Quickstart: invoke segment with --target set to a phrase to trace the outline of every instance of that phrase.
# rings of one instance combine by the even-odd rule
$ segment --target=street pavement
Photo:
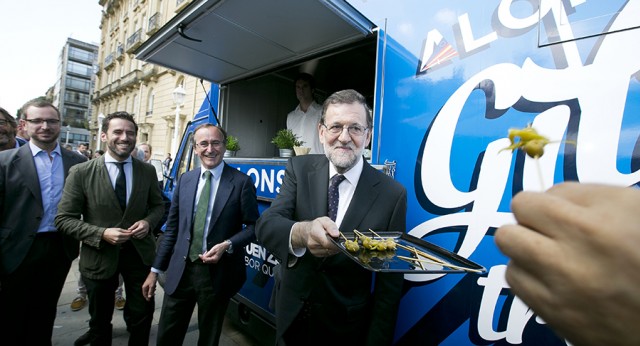
[[[87,306],[79,311],[71,311],[70,304],[76,296],[77,280],[79,276],[77,258],[73,263],[58,303],[56,320],[54,326],[52,341],[53,345],[67,346],[73,345],[74,341],[88,330],[89,313]],[[249,346],[260,345],[251,336],[243,334],[230,320],[225,320],[219,346]],[[121,311],[115,309],[112,322],[113,326],[113,346],[128,345],[128,335]],[[155,303],[155,311],[150,336],[150,345],[155,345],[157,333],[158,324],[164,291],[158,286]],[[197,321],[197,307],[193,314],[189,328],[186,336],[183,345],[197,345],[198,334]]]

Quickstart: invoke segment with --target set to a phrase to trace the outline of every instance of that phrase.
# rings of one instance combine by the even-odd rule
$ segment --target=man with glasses
[[[132,160],[131,153],[135,147],[138,127],[131,115],[125,111],[108,114],[103,120],[100,138],[107,146],[107,152],[99,158],[75,167],[70,171],[58,209],[55,221],[60,231],[82,241],[82,246],[79,265],[83,281],[87,289],[90,315],[89,331],[77,339],[73,345],[112,345],[112,319],[114,308],[114,294],[119,282],[119,274],[123,276],[127,300],[123,313],[129,335],[129,345],[148,345],[154,309],[154,300],[148,301],[143,296],[141,288],[146,278],[155,254],[155,240],[150,231],[160,222],[164,212],[164,206],[155,171],[153,167],[138,160]]]
[[[35,100],[23,105],[21,122],[32,140],[18,149],[0,152],[0,345],[51,345],[52,330],[56,315],[57,303],[73,259],[78,256],[79,242],[66,236],[55,227],[54,220],[66,177],[70,167],[87,160],[69,151],[60,147],[57,141],[60,131],[60,112],[50,102]]]
[[[17,148],[25,144],[26,140],[17,138],[16,134],[17,134],[18,125],[16,121],[5,109],[0,107],[0,151]]]
[[[279,259],[275,288],[276,335],[278,344],[294,345],[339,343],[363,345],[392,345],[399,301],[401,297],[403,278],[401,274],[389,273],[373,274],[348,258],[335,247],[328,237],[339,238],[339,230],[353,239],[353,230],[395,231],[404,232],[406,227],[406,190],[398,183],[369,165],[363,158],[363,150],[370,143],[372,125],[371,112],[363,96],[354,90],[343,90],[333,94],[324,102],[322,117],[317,129],[326,155],[309,155],[291,158],[288,163],[280,191],[274,202],[260,217],[256,226],[256,234],[259,241]]]
[[[255,239],[254,226],[258,216],[256,192],[252,179],[236,169],[225,164],[223,158],[226,148],[227,135],[222,128],[211,124],[202,124],[195,129],[193,140],[196,153],[202,163],[201,167],[183,174],[175,188],[164,235],[151,271],[143,287],[148,299],[152,299],[158,273],[166,270],[165,294],[158,329],[157,345],[182,345],[195,305],[198,304],[198,324],[199,334],[198,345],[217,345],[221,334],[224,317],[230,298],[239,291],[246,278],[243,248]]]

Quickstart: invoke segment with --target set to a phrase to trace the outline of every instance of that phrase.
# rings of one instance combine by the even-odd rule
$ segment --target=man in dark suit
[[[71,166],[87,160],[61,147],[56,143],[60,132],[60,112],[51,104],[44,101],[31,101],[22,108],[24,116],[22,121],[32,141],[18,149],[7,150],[0,153],[0,345],[50,345],[57,303],[73,259],[78,256],[78,241],[64,235],[56,229],[54,222],[65,179]]]
[[[309,155],[290,158],[279,194],[269,209],[264,212],[257,222],[256,233],[258,240],[279,259],[275,292],[276,336],[278,344],[292,345],[341,343],[351,345],[388,345],[392,343],[399,301],[401,297],[403,278],[401,274],[383,273],[374,275],[338,251],[328,237],[339,238],[339,229],[350,234],[353,230],[406,231],[406,190],[398,183],[370,166],[362,157],[363,150],[370,142],[372,125],[371,114],[363,96],[353,90],[335,92],[325,101],[318,131],[326,155]],[[335,198],[329,198],[330,181],[335,181],[334,192]]]
[[[112,337],[111,321],[114,308],[114,294],[121,274],[124,280],[127,299],[123,314],[130,336],[128,345],[148,345],[155,302],[146,300],[141,289],[155,255],[155,239],[150,232],[162,218],[164,207],[154,168],[130,156],[135,145],[138,128],[132,116],[125,112],[115,112],[105,117],[102,124],[101,140],[107,144],[107,153],[101,157],[74,167],[69,174],[55,221],[60,231],[82,241],[82,246],[79,265],[82,278],[87,288],[90,316],[89,331],[76,340],[75,345],[110,345]]]
[[[148,299],[152,299],[158,273],[166,270],[165,294],[158,329],[158,345],[182,345],[194,307],[197,302],[198,308],[199,345],[217,345],[221,334],[224,315],[230,299],[240,289],[246,278],[243,248],[255,239],[254,226],[258,216],[256,193],[252,180],[246,175],[223,163],[227,136],[222,128],[209,124],[205,124],[196,128],[193,139],[194,148],[202,163],[201,167],[183,174],[175,188],[164,234],[152,269],[143,287]]]

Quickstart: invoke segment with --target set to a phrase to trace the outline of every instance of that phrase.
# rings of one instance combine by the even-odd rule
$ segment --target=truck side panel
[[[514,222],[509,206],[512,196],[522,190],[541,190],[559,182],[570,180],[632,186],[640,181],[638,142],[640,130],[640,53],[635,44],[640,41],[639,1],[519,1],[405,1],[399,2],[349,1],[374,23],[385,22],[385,58],[379,78],[384,78],[384,85],[376,96],[381,101],[374,113],[383,123],[373,142],[379,144],[378,162],[396,161],[395,176],[409,191],[408,233],[442,246],[483,265],[489,270],[486,274],[405,275],[407,290],[401,304],[396,333],[397,344],[425,344],[458,345],[471,344],[565,344],[510,291],[504,277],[507,260],[493,243],[493,232],[502,224]],[[537,163],[519,152],[502,151],[509,145],[507,130],[531,125],[554,142],[545,148],[545,154]]]

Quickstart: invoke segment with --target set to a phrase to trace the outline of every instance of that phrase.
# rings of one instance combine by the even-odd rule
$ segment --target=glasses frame
[[[49,126],[59,126],[61,122],[59,119],[42,119],[36,118],[38,119],[23,119],[27,122],[31,124],[40,126],[44,124],[45,123]]]
[[[211,146],[215,148],[218,148],[226,144],[226,141],[219,141],[215,140],[210,142],[204,141],[196,143],[196,146],[199,148],[204,150],[205,149],[209,148]],[[202,144],[205,143],[206,143],[206,145]]]
[[[350,136],[363,137],[369,128],[368,126],[354,125],[342,125],[336,124],[329,126],[324,123],[320,124],[325,127],[329,133],[335,136],[341,135],[346,128]],[[353,133],[353,130],[357,132],[362,131],[361,133]],[[337,131],[339,127],[341,131]]]

